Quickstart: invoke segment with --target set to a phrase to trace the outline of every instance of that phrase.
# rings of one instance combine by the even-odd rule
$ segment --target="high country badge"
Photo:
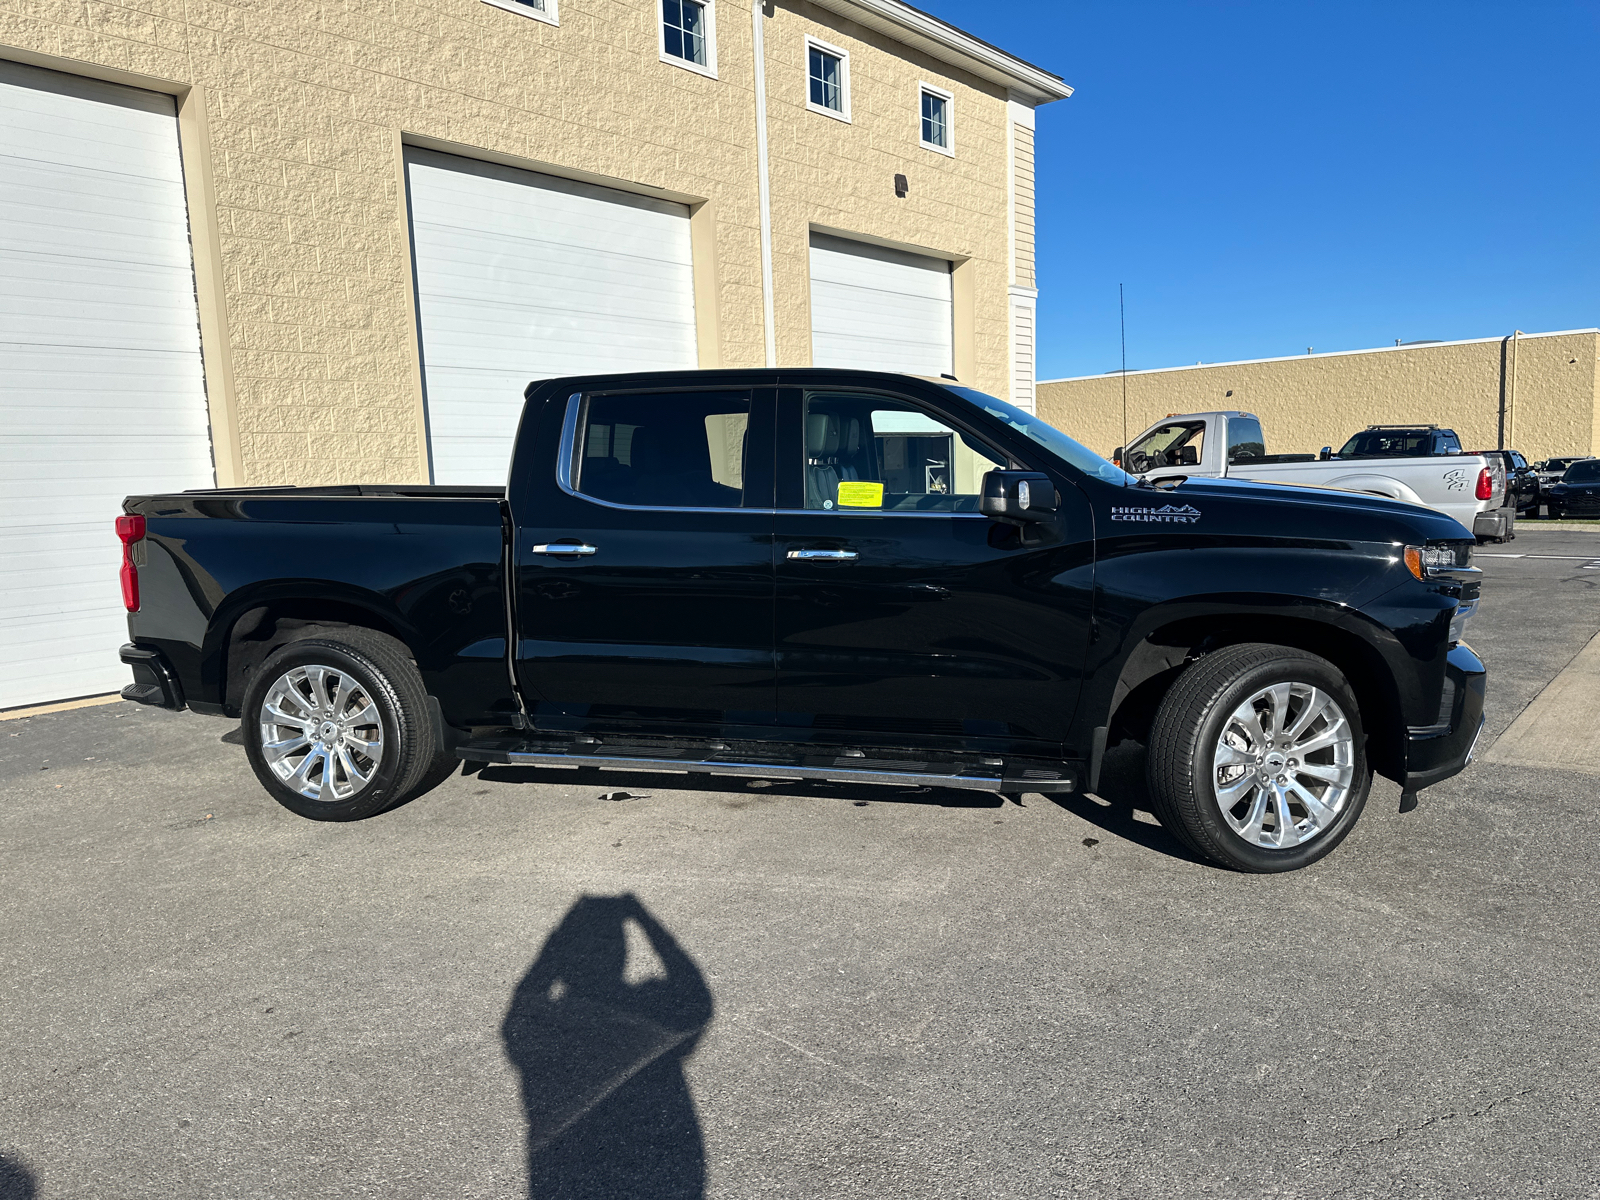
[[[1143,507],[1112,506],[1110,520],[1143,523],[1192,524],[1198,522],[1201,515],[1200,510],[1188,505],[1181,506],[1167,505],[1158,509]]]

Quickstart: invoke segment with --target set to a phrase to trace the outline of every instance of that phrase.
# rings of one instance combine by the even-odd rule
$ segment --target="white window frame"
[[[705,37],[707,62],[703,65],[668,53],[665,46],[665,0],[657,0],[655,7],[658,44],[658,55],[661,62],[679,67],[713,79],[717,79],[716,17],[716,0],[695,0],[702,4],[705,20]]]
[[[916,115],[918,140],[920,145],[924,148],[953,158],[955,153],[954,117],[954,96],[952,92],[932,84],[918,81],[917,90]],[[947,145],[942,146],[922,138],[922,98],[923,94],[931,94],[945,101],[945,125]]]
[[[559,26],[559,0],[544,0],[546,10],[542,11],[518,0],[483,0],[483,2],[497,8],[543,22],[555,26]]]
[[[846,123],[851,123],[851,97],[849,51],[821,40],[808,34],[805,38],[802,77],[806,109]],[[811,100],[809,63],[810,52],[814,48],[838,59],[840,63],[841,87],[841,110],[835,110],[815,103]]]

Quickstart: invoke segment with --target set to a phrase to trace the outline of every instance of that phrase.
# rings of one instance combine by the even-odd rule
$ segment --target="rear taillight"
[[[1475,497],[1480,500],[1487,500],[1493,498],[1493,476],[1490,468],[1482,468],[1476,482]]]
[[[139,581],[134,555],[134,546],[143,540],[146,534],[146,518],[141,515],[122,515],[115,520],[116,532],[123,545],[123,558],[119,576],[125,607],[129,612],[137,612],[140,607]]]

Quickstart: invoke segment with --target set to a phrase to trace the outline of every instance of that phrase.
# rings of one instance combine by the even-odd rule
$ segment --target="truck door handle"
[[[532,545],[531,552],[535,554],[563,557],[568,556],[590,556],[596,553],[597,547],[588,544],[574,543],[548,543]]]
[[[853,561],[857,559],[857,552],[852,550],[832,549],[793,549],[788,551],[786,557],[791,560],[814,561]]]

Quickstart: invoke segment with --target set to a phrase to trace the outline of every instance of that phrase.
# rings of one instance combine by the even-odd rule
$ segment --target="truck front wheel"
[[[1147,758],[1148,784],[1160,822],[1201,855],[1240,871],[1267,873],[1298,869],[1328,855],[1347,835],[1364,807],[1371,781],[1359,708],[1343,674],[1329,661],[1298,649],[1266,644],[1244,644],[1218,650],[1186,668],[1163,699],[1153,723]]]
[[[347,821],[368,817],[402,802],[438,780],[440,759],[423,683],[402,644],[374,631],[352,629],[289,643],[273,652],[260,666],[242,704],[244,741],[252,768],[265,789],[286,808],[314,820]]]

